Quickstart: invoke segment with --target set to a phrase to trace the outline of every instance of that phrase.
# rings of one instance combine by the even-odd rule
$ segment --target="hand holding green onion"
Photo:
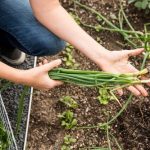
[[[99,64],[98,64],[102,70],[107,72],[114,73],[133,73],[138,72],[138,70],[128,62],[129,57],[134,56],[136,56],[142,53],[144,50],[142,47],[141,49],[129,50],[118,51],[114,51],[110,52],[110,54],[106,56],[102,61],[101,59]],[[147,92],[142,85],[138,84],[134,85],[130,85],[130,86],[126,88],[134,94],[134,95],[138,96],[140,95],[147,96],[148,94]],[[119,90],[120,95],[124,94],[122,90]]]
[[[145,69],[141,71],[139,71],[133,67],[129,62],[128,64],[128,59],[130,56],[134,56],[139,54],[144,51],[142,50],[144,49],[136,49],[138,50],[133,50],[127,51],[129,50],[111,52],[113,54],[109,56],[109,59],[104,60],[104,67],[103,65],[102,69],[107,72],[99,71],[92,71],[86,70],[88,71],[82,70],[75,70],[59,68],[53,70],[49,72],[49,75],[51,79],[55,80],[59,80],[65,82],[82,86],[95,87],[103,87],[103,86],[107,87],[112,90],[115,89],[113,88],[119,89],[122,87],[127,87],[127,89],[131,91],[133,94],[138,95],[143,94],[141,95],[146,96],[148,95],[146,90],[144,89],[142,85],[139,84],[144,83],[150,83],[150,80],[140,80],[140,79],[142,75],[148,73],[147,69]]]

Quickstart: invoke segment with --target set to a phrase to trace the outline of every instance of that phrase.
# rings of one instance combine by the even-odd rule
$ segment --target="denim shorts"
[[[0,47],[1,45],[12,48],[10,47],[16,47],[23,51],[24,52],[30,55],[37,56],[41,56],[52,55],[56,54],[61,50],[63,50],[65,46],[65,42],[58,37],[53,33],[48,30],[48,29],[38,22],[34,16],[30,5],[29,0],[0,0]],[[48,20],[51,21],[53,20]]]

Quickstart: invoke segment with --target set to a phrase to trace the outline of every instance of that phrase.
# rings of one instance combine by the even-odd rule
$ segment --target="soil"
[[[28,143],[27,150],[60,150],[63,143],[63,139],[66,134],[69,134],[73,137],[77,139],[77,142],[71,145],[71,149],[76,150],[82,149],[86,150],[91,149],[87,147],[108,147],[107,139],[105,131],[96,128],[94,129],[85,129],[65,130],[60,124],[60,120],[57,115],[68,109],[68,108],[59,101],[63,96],[70,96],[78,102],[79,106],[77,109],[73,110],[78,121],[78,126],[82,126],[95,125],[98,123],[106,122],[109,114],[110,117],[114,116],[121,108],[116,101],[112,101],[107,105],[101,105],[97,99],[98,93],[97,89],[91,88],[83,88],[76,86],[66,84],[51,90],[47,91],[42,91],[34,90],[30,124],[28,138]],[[150,104],[149,97],[145,98],[141,97],[135,97],[130,104],[126,110],[113,124],[110,131],[115,137],[120,145],[121,145],[123,150],[150,150]],[[94,38],[97,39],[97,37],[101,39],[98,42],[110,50],[118,50],[122,49],[131,48],[131,47],[125,45],[125,42],[122,37],[118,34],[105,31],[97,32],[90,29],[86,27],[82,27]],[[104,0],[81,0],[81,3],[85,4],[99,11],[103,14],[109,19],[112,20],[110,13],[111,14],[117,15],[119,10],[119,0]],[[144,15],[143,12],[136,10],[132,5],[130,6],[125,2],[125,11],[129,19],[132,23],[136,30],[143,31],[143,24],[148,22],[150,18],[148,15]],[[70,1],[62,0],[62,5],[70,12],[78,14],[85,23],[93,25],[97,23],[95,16],[80,7],[76,6]],[[77,50],[73,49],[73,55],[77,63],[81,66],[78,68],[83,69],[98,70],[99,68],[82,54]],[[45,57],[50,61],[55,59],[64,57],[64,53],[59,53],[58,55],[51,57]],[[127,91],[125,95],[120,98],[120,102],[124,104],[129,94]],[[138,68],[141,64],[140,56],[137,60],[132,59]],[[118,149],[114,140],[111,139],[112,150],[116,150]],[[122,46],[115,41],[121,42],[123,46]],[[114,18],[113,22],[116,23],[117,22]],[[39,58],[40,62],[43,58]],[[64,63],[62,66],[65,67]]]

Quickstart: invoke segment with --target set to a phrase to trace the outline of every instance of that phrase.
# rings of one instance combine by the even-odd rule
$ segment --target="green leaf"
[[[112,96],[110,95],[109,90],[104,87],[103,88],[99,88],[99,94],[101,94],[97,97],[100,103],[101,104],[105,105],[109,103],[110,100],[112,100]]]
[[[136,7],[140,9],[142,8],[142,2],[139,1],[134,4],[135,6]]]
[[[142,9],[146,9],[148,5],[148,0],[143,0],[142,5]]]
[[[150,10],[150,3],[149,1],[148,7]]]
[[[61,150],[71,150],[69,146],[63,145],[61,148]]]
[[[64,144],[69,145],[76,142],[76,139],[71,137],[70,135],[66,135],[64,138]]]
[[[75,119],[73,119],[72,124],[73,127],[77,125],[77,120]]]
[[[74,115],[72,111],[68,110],[64,112],[60,115],[59,116],[61,120],[61,125],[65,127],[66,129],[70,129],[77,125],[77,121],[78,120],[74,119]]]
[[[66,96],[64,97],[60,100],[60,101],[70,108],[74,108],[74,109],[78,107],[78,105],[76,101],[72,98],[70,96]]]

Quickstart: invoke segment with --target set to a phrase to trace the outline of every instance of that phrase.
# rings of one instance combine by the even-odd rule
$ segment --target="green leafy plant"
[[[66,135],[64,138],[64,144],[69,145],[76,142],[76,139],[71,137],[70,135]]]
[[[71,150],[70,146],[72,146],[70,145],[76,142],[76,139],[71,137],[70,135],[66,135],[64,138],[63,146],[62,144],[61,150]]]
[[[109,101],[114,99],[114,98],[111,94],[109,90],[105,87],[101,88],[99,88],[99,96],[97,97],[99,102],[101,102],[99,103],[105,105],[109,103]]]
[[[76,101],[72,98],[70,96],[66,96],[62,98],[61,97],[60,101],[70,108],[73,108],[74,109],[78,107],[78,105]]]
[[[76,142],[76,139],[71,137],[70,135],[66,135],[64,138],[63,146],[62,144],[61,150],[71,150],[70,146],[72,146],[70,145]]]
[[[71,150],[70,147],[71,146],[66,145],[62,145],[61,150]]]
[[[70,129],[74,128],[77,124],[77,121],[74,117],[74,113],[72,111],[68,110],[64,112],[63,113],[58,115],[58,116],[61,120],[61,125],[65,127],[65,129]]]
[[[9,147],[10,143],[9,139],[8,138],[8,133],[4,127],[4,126],[1,120],[0,121],[0,150],[5,150]]]
[[[73,57],[73,48],[75,48],[71,45],[67,43],[67,47],[66,47],[65,51],[63,51],[64,56],[63,61],[64,61],[66,66],[69,68],[76,68],[80,65],[79,64],[78,65]]]
[[[134,3],[134,6],[141,10],[141,9],[146,10],[146,13],[149,13],[150,11],[150,0],[128,0],[129,4],[132,3]]]

